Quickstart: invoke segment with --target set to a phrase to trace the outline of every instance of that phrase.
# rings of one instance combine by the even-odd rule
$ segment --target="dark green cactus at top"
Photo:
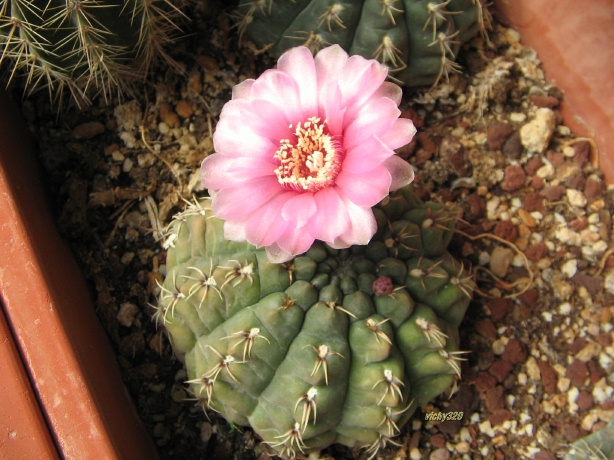
[[[460,45],[471,39],[480,31],[484,32],[487,22],[487,11],[479,0],[253,0],[240,3],[238,12],[240,33],[260,47],[270,48],[277,57],[289,48],[300,45],[307,45],[314,51],[331,44],[339,44],[350,54],[359,54],[367,58],[375,58],[390,68],[390,77],[408,86],[418,86],[436,84],[442,77],[448,78],[450,73],[460,71],[460,67],[455,61]]]
[[[27,78],[27,89],[33,90],[46,86],[53,97],[66,88],[75,96],[76,103],[85,104],[91,92],[101,92],[107,95],[125,90],[128,80],[144,77],[153,60],[162,58],[170,61],[164,49],[178,30],[176,21],[182,14],[179,9],[184,0],[1,0],[0,5],[0,65],[10,67],[7,73],[11,78],[23,72]]]
[[[374,209],[379,230],[368,245],[336,250],[316,242],[309,251],[284,264],[270,264],[263,249],[224,240],[223,222],[212,216],[207,199],[191,205],[169,227],[167,274],[161,289],[156,318],[166,328],[176,353],[185,359],[191,392],[203,405],[239,425],[249,425],[282,456],[289,457],[338,443],[367,448],[373,455],[396,435],[415,409],[450,388],[460,376],[462,353],[458,349],[458,329],[475,287],[472,277],[447,251],[458,215],[454,208],[433,203],[422,203],[409,187],[395,192]]]

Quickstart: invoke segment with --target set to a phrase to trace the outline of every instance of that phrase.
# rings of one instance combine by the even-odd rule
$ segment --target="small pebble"
[[[508,247],[496,246],[492,252],[489,263],[490,268],[493,273],[497,276],[501,278],[505,277],[508,272],[514,257],[514,251]]]
[[[90,139],[100,134],[104,133],[105,129],[104,125],[99,122],[87,122],[79,125],[74,128],[72,132],[72,137],[77,140]]]
[[[546,108],[541,108],[536,111],[535,118],[529,122],[523,125],[520,129],[520,135],[522,144],[529,153],[539,154],[544,153],[553,134],[555,126],[555,116],[553,110]]]
[[[134,324],[135,318],[139,311],[138,306],[132,303],[126,302],[120,305],[120,308],[116,316],[117,321],[124,327],[130,327]]]
[[[578,262],[576,259],[571,259],[567,261],[560,267],[561,272],[569,279],[573,277],[574,277],[577,272],[577,268]]]
[[[567,198],[569,202],[572,206],[576,206],[582,208],[587,205],[587,199],[581,191],[573,189],[567,189],[566,192]]]

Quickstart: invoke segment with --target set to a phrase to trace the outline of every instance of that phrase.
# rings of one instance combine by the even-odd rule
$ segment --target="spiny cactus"
[[[390,68],[390,78],[409,86],[435,85],[442,78],[448,78],[450,73],[459,72],[461,68],[455,61],[460,45],[474,37],[478,31],[484,32],[488,23],[487,11],[479,0],[358,0],[348,1],[326,0],[252,0],[241,3],[237,12],[240,35],[245,35],[259,47],[271,48],[276,57],[289,48],[300,45],[308,45],[314,52],[330,44],[338,44],[351,54],[359,54],[367,58],[375,58]]]
[[[154,59],[164,58],[171,62],[164,50],[171,40],[172,33],[177,31],[176,19],[182,14],[179,9],[183,0],[51,0],[2,0],[0,4],[0,65],[12,66],[9,70],[9,78],[14,78],[17,74],[25,73],[27,80],[27,89],[31,91],[46,86],[54,98],[66,87],[80,104],[86,103],[89,92],[102,92],[106,97],[116,90],[123,91],[130,80],[143,77]]]
[[[391,195],[374,209],[379,228],[369,245],[337,250],[316,242],[309,251],[284,264],[269,263],[264,249],[224,240],[223,222],[212,215],[207,199],[190,205],[169,227],[167,270],[155,316],[166,329],[176,353],[185,360],[191,393],[207,408],[216,411],[235,424],[250,426],[284,458],[320,449],[336,443],[367,448],[372,455],[391,440],[417,408],[454,385],[459,377],[462,354],[458,349],[458,327],[469,304],[475,286],[471,276],[447,251],[458,215],[453,207],[421,202],[408,186]]]

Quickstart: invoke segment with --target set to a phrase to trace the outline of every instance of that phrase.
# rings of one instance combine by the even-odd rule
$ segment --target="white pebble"
[[[529,153],[533,153],[540,154],[545,152],[554,130],[556,124],[554,112],[550,109],[546,108],[541,108],[536,111],[535,118],[521,127],[519,132],[522,144]]]
[[[518,123],[524,122],[526,119],[526,114],[521,112],[512,112],[509,116],[510,121]]]
[[[130,172],[132,168],[134,163],[133,162],[130,158],[126,158],[122,166],[122,171],[126,173]]]
[[[582,239],[580,234],[566,227],[560,227],[555,233],[556,238],[563,243],[575,246],[581,246],[582,242]]]
[[[569,203],[573,206],[581,207],[581,208],[585,207],[587,203],[587,199],[581,191],[573,189],[566,189],[566,193]]]
[[[560,268],[562,273],[569,279],[573,277],[577,272],[577,260],[575,259],[571,259],[567,261]]]
[[[166,135],[170,131],[170,127],[164,122],[160,122],[158,125],[158,131],[161,133],[159,134]]]
[[[553,315],[549,312],[544,312],[543,311],[542,316],[546,322],[551,322],[553,317]]]
[[[570,314],[573,309],[573,308],[570,302],[565,302],[560,305],[559,306],[559,313],[562,315],[566,315]]]

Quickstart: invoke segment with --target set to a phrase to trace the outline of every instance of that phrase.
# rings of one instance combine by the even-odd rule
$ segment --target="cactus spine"
[[[443,78],[448,78],[451,73],[460,72],[460,67],[455,61],[460,45],[474,37],[478,31],[484,32],[488,24],[487,11],[479,0],[358,0],[348,1],[326,0],[252,0],[241,4],[237,13],[240,33],[260,47],[271,48],[276,57],[290,47],[306,44],[315,52],[321,48],[333,44],[338,44],[351,54],[359,54],[367,58],[374,58],[389,67],[391,78],[408,86],[434,85]]]
[[[181,14],[179,8],[181,1],[173,3],[168,0],[37,0],[3,0],[0,4],[0,64],[12,66],[9,78],[14,78],[17,74],[26,73],[26,88],[30,91],[46,86],[53,97],[67,88],[79,104],[87,103],[88,95],[93,92],[101,92],[107,97],[116,90],[125,91],[130,80],[143,77],[154,59],[162,58],[170,61],[164,50],[177,28],[176,21]]]
[[[263,249],[224,240],[222,221],[213,217],[207,200],[192,204],[169,227],[167,271],[155,317],[166,328],[176,353],[185,359],[191,392],[207,408],[218,412],[233,423],[250,426],[283,457],[292,457],[336,443],[367,448],[372,455],[394,438],[415,409],[452,386],[460,376],[461,353],[458,349],[458,329],[475,287],[471,275],[446,251],[458,216],[454,208],[433,203],[422,203],[408,187],[394,193],[374,209],[379,230],[369,244],[336,251],[316,241],[309,251],[284,264],[270,264]]]

